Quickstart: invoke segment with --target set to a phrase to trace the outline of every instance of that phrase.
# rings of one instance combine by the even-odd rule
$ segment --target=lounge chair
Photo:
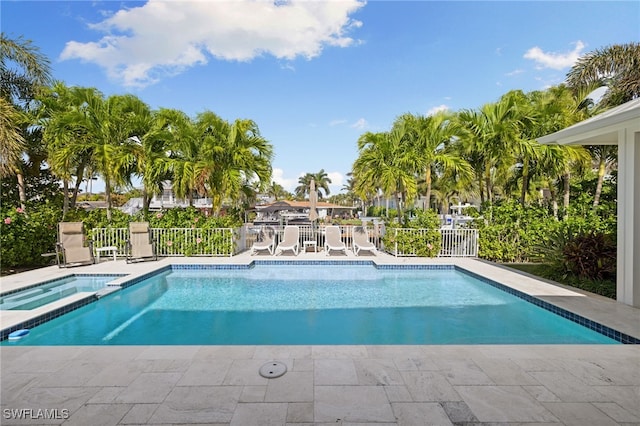
[[[299,238],[300,230],[298,226],[290,225],[286,225],[284,231],[284,236],[282,241],[278,245],[275,252],[276,255],[280,254],[284,251],[291,250],[297,257],[299,250]]]
[[[85,241],[83,223],[81,222],[60,222],[59,226],[58,241],[56,245],[56,255],[59,268],[70,266],[95,263],[92,241],[87,239],[87,246],[84,245]]]
[[[345,243],[341,240],[341,232],[339,226],[334,225],[330,225],[325,227],[325,251],[327,256],[329,256],[331,250],[338,251],[343,251],[346,256],[346,247]]]
[[[275,250],[275,228],[268,226],[270,227],[262,227],[258,235],[258,240],[252,245],[251,252],[251,256],[261,251],[268,250],[271,255],[273,255]]]
[[[131,222],[129,225],[129,238],[127,241],[127,249],[126,262],[129,263],[140,260],[157,260],[157,256],[155,244],[151,237],[150,227],[148,222]]]
[[[361,250],[369,251],[376,256],[377,253],[377,249],[375,245],[369,240],[368,232],[366,228],[362,226],[357,226],[353,228],[353,243],[354,253],[357,257]]]

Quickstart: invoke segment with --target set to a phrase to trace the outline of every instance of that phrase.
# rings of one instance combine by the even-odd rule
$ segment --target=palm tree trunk
[[[520,200],[522,206],[524,207],[526,200],[526,195],[528,191],[529,171],[529,167],[527,155],[523,160],[522,179],[521,199]]]
[[[594,208],[598,206],[600,197],[601,195],[604,177],[606,170],[606,166],[605,157],[601,156],[599,163],[598,174],[597,184],[594,196],[593,206]]]
[[[481,205],[484,204],[485,200],[485,196],[483,183],[482,174],[480,173],[477,174],[478,182],[478,187],[480,191],[480,195]]]
[[[23,174],[19,171],[18,171],[16,175],[17,179],[19,196],[21,207],[24,210],[26,207],[26,192]]]
[[[425,211],[429,209],[430,207],[431,190],[432,178],[431,173],[431,169],[429,166],[426,171],[425,177],[426,187],[427,185],[426,198],[426,202],[424,208]]]
[[[490,169],[487,169],[486,173],[485,174],[485,181],[487,193],[487,199],[489,203],[492,203],[492,197],[493,199],[491,184],[491,180]]]
[[[563,218],[566,220],[568,217],[568,210],[570,199],[570,172],[567,171],[563,176],[563,202],[564,214]]]
[[[151,199],[149,192],[143,186],[143,214],[145,218],[148,216]]]
[[[63,218],[68,213],[69,209],[69,187],[68,180],[64,178],[63,183]]]
[[[106,209],[107,219],[108,223],[110,223],[112,218],[111,211],[112,202],[111,193],[111,188],[110,183],[108,178],[106,179],[105,180],[105,195],[107,207]]]
[[[70,203],[69,208],[74,208],[76,204],[78,195],[82,181],[82,175],[81,173],[78,177],[74,187],[70,201]]]

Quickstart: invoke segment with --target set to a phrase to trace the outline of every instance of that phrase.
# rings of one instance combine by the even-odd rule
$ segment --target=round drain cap
[[[260,368],[259,373],[262,377],[269,378],[276,378],[281,376],[285,374],[287,370],[286,365],[280,362],[274,362],[270,362],[265,364]]]

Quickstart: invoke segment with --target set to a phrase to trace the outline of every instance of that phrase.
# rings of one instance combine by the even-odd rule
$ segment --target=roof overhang
[[[640,98],[638,98],[606,111],[591,118],[549,135],[544,136],[537,139],[538,143],[547,144],[576,145],[606,145],[617,144],[619,140],[619,131],[624,129],[634,131],[640,131]]]

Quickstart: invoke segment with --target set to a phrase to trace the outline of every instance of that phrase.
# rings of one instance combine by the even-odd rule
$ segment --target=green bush
[[[415,253],[416,256],[423,257],[435,257],[439,254],[441,247],[440,221],[436,213],[432,210],[424,211],[415,211],[415,217],[410,221],[406,225],[402,226],[394,222],[388,223],[386,231],[382,240],[386,249],[393,251],[397,246],[398,253]],[[426,229],[425,233],[418,233],[413,231],[413,229]],[[402,228],[410,228],[411,230],[405,232]]]
[[[482,214],[472,222],[471,226],[478,229],[479,237],[479,257],[498,262],[527,262],[533,260],[533,246],[547,240],[552,232],[560,225],[544,206],[523,206],[515,200],[505,200],[484,208]]]
[[[4,205],[0,210],[0,262],[2,270],[19,266],[26,267],[47,265],[52,259],[48,257],[43,257],[42,254],[55,252],[55,246],[57,239],[57,224],[61,218],[61,210],[56,206],[45,203],[38,205],[27,205],[25,211],[17,207]]]

